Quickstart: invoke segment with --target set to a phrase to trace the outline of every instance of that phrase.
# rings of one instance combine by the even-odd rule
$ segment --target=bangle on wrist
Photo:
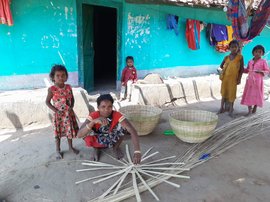
[[[93,130],[87,125],[89,124],[86,124],[86,128],[89,130]]]
[[[140,150],[136,150],[135,149],[134,154],[141,154],[141,151]]]

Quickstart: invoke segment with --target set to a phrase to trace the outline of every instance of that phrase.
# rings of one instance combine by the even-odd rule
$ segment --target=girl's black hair
[[[132,60],[134,63],[134,59],[133,56],[127,56],[126,59],[126,63],[128,60]]]
[[[233,46],[231,45],[237,45],[240,49],[240,45],[238,41],[237,40],[233,40],[229,43],[229,47]]]
[[[49,75],[49,76],[52,82],[53,81],[54,83],[54,76],[56,71],[64,71],[68,79],[68,73],[66,67],[63,65],[57,64],[53,66]]]
[[[263,46],[261,45],[257,45],[253,48],[252,53],[253,55],[255,51],[258,50],[262,50],[263,54],[265,53],[265,50]]]
[[[97,106],[99,106],[100,105],[102,101],[110,101],[113,105],[114,101],[111,95],[109,94],[102,94],[104,95],[100,95],[97,99]]]

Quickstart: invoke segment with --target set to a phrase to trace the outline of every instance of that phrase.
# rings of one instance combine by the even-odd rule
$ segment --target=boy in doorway
[[[121,80],[121,84],[120,101],[122,101],[127,98],[130,103],[131,100],[131,92],[132,84],[137,82],[137,72],[135,67],[134,66],[134,58],[131,56],[127,56],[126,59],[126,67],[123,69],[122,74]]]

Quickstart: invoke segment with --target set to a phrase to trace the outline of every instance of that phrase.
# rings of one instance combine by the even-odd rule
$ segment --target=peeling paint
[[[60,42],[59,44],[59,40],[55,35],[49,34],[51,35],[44,35],[41,39],[41,47],[44,48],[59,48]]]
[[[149,41],[148,42],[149,37],[146,35],[150,35],[150,16],[149,14],[143,15],[132,15],[129,11],[128,16],[128,25],[127,30],[128,28],[126,35],[127,37],[125,45],[129,45],[133,49],[135,44],[137,48],[141,48],[142,47],[141,44],[144,43],[148,43]]]
[[[67,21],[68,17],[68,11],[69,11],[68,7],[65,7],[65,18]]]

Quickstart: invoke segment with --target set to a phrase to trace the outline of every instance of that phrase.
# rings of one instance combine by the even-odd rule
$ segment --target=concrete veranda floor
[[[100,196],[110,185],[111,181],[94,185],[90,181],[76,186],[74,182],[88,177],[100,174],[103,172],[76,173],[75,170],[83,168],[79,160],[89,159],[89,151],[85,148],[82,140],[78,139],[74,140],[74,146],[80,150],[79,156],[68,152],[64,152],[64,160],[56,161],[54,157],[54,140],[51,127],[29,130],[25,129],[12,132],[3,130],[0,133],[0,201],[3,200],[10,202],[33,201],[56,202],[72,202],[85,201]],[[242,142],[219,156],[197,167],[186,173],[187,175],[191,176],[191,180],[173,179],[170,181],[180,184],[181,188],[178,189],[163,183],[157,186],[153,189],[161,201],[168,202],[258,202],[266,202],[270,201],[270,163],[269,159],[270,149],[270,134],[260,134],[260,135],[246,141]],[[147,136],[140,137],[141,147],[142,151],[146,151],[150,147],[154,146],[154,150],[160,151],[160,156],[178,155],[192,145],[185,143],[174,136],[164,136],[163,131],[170,128],[168,120],[168,114],[175,109],[171,108],[166,108],[163,113],[159,124],[153,132]],[[215,112],[219,109],[220,100],[204,102],[187,105],[180,108],[201,109]],[[246,109],[237,102],[234,109],[237,117],[241,116],[246,113]],[[219,116],[218,126],[233,120],[226,113]],[[141,194],[143,202],[151,202],[155,200],[148,191]],[[62,150],[67,151],[67,140],[62,140]],[[104,162],[111,161],[107,156],[102,155],[100,161]],[[128,137],[122,146],[123,150],[125,143],[131,144]],[[131,202],[136,201],[134,197],[125,201]],[[265,108],[269,107],[270,103],[266,103]]]

